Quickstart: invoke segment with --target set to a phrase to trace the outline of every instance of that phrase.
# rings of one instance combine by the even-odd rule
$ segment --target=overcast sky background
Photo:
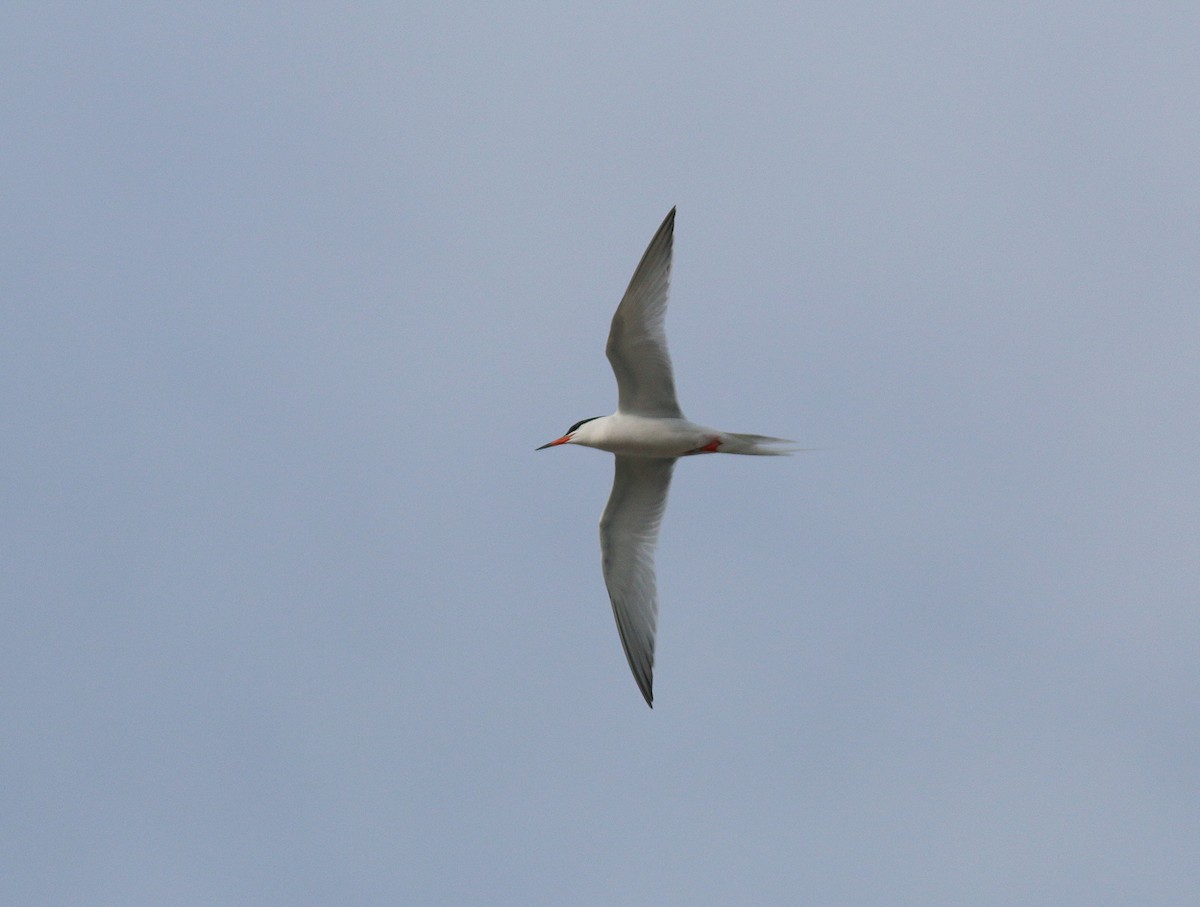
[[[0,357],[3,493],[0,635],[0,902],[17,905],[618,904],[1192,905],[1200,886],[1200,478],[1200,14],[1193,5],[1084,3],[120,5],[6,4],[0,14]],[[661,613],[654,711],[646,709],[624,661],[600,573],[597,522],[611,485],[611,456],[584,449],[533,451],[578,419],[612,411],[616,389],[602,350],[611,314],[646,244],[671,205],[679,205],[669,333],[684,412],[721,429],[786,436],[819,450],[784,459],[697,457],[678,468],[658,554]]]

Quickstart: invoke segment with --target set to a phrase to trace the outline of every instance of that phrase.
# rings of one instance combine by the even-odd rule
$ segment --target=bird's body
[[[747,442],[755,440],[757,436],[737,435],[702,426],[683,418],[666,418],[642,416],[618,411],[611,415],[589,420],[577,429],[570,442],[622,455],[657,458],[673,458],[702,453],[748,453],[771,454],[784,451],[766,449],[756,450],[748,449]],[[775,440],[760,437],[756,440],[765,441]]]
[[[786,440],[764,436],[722,432],[687,420],[678,406],[664,328],[672,253],[675,210],[671,210],[648,246],[613,318],[606,351],[618,383],[618,410],[611,415],[580,420],[563,436],[538,449],[567,444],[587,446],[614,453],[616,462],[613,488],[600,524],[603,571],[626,656],[639,687],[649,705],[653,702],[652,682],[657,614],[657,598],[653,556],[674,465],[678,458],[703,453],[774,455],[789,453]]]

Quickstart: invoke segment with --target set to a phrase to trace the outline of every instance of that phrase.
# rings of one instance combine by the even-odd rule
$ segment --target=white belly
[[[693,453],[721,438],[721,433],[682,419],[649,418],[618,413],[589,424],[596,428],[578,443],[618,454],[647,457],[678,457]]]

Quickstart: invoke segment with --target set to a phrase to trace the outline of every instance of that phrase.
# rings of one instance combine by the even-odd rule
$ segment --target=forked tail
[[[722,453],[766,456],[787,455],[802,449],[794,446],[795,442],[790,440],[753,434],[722,433],[718,452]]]

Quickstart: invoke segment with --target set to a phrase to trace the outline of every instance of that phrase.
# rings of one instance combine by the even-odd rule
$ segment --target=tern
[[[637,684],[648,705],[653,708],[653,670],[658,608],[654,556],[674,466],[679,457],[711,453],[778,455],[792,452],[786,439],[721,431],[688,421],[678,405],[664,327],[672,259],[675,213],[673,207],[651,240],[613,317],[605,351],[618,384],[618,407],[614,414],[583,419],[571,426],[564,435],[536,450],[575,443],[615,454],[615,475],[611,493],[599,525],[603,573],[624,651]]]

